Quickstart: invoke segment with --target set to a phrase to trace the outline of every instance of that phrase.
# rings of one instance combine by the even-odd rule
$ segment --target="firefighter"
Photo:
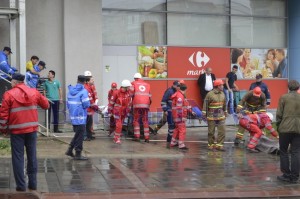
[[[111,88],[108,93],[108,102],[110,101],[111,97],[115,95],[116,94],[118,90],[117,89],[117,83],[113,82],[111,85]],[[116,127],[115,121],[113,115],[112,115],[109,117],[110,121],[110,127],[108,135],[109,136],[115,131],[115,127]]]
[[[133,94],[132,98],[133,112],[133,118],[134,116],[133,122],[134,132],[134,136],[133,140],[136,141],[140,141],[140,125],[139,121],[141,117],[141,119],[143,124],[145,142],[149,143],[149,128],[148,115],[149,109],[151,102],[150,85],[143,80],[141,74],[137,72],[134,76],[135,82],[134,80],[133,87]]]
[[[237,111],[235,112],[239,113],[242,109],[243,110],[245,114],[257,113],[266,112],[266,98],[264,92],[263,94],[260,87],[256,87],[252,90],[248,91],[248,92],[242,99],[239,103],[237,107]],[[234,143],[237,147],[241,141],[242,142],[243,137],[245,129],[240,126],[239,126],[234,142]]]
[[[214,89],[207,94],[204,101],[203,108],[203,115],[207,121],[208,127],[208,149],[211,150],[217,149],[215,150],[225,151],[223,144],[224,144],[225,136],[225,120],[227,116],[226,98],[225,97],[223,90],[223,84],[224,84],[223,80],[219,79],[218,79],[213,82]],[[214,135],[216,126],[218,130],[218,133],[217,144],[215,144],[215,139]]]
[[[239,123],[241,127],[249,131],[251,137],[247,147],[248,152],[257,153],[260,152],[255,148],[257,144],[263,133],[261,129],[266,128],[271,132],[272,136],[278,138],[278,134],[276,130],[272,127],[272,123],[271,125],[273,115],[270,113],[255,113],[253,114],[245,114],[243,117],[240,113],[239,117],[240,117]]]
[[[93,116],[96,110],[97,112],[98,110],[98,101],[97,92],[94,84],[94,80],[90,71],[86,71],[85,70],[84,75],[86,78],[86,80],[84,86],[85,88],[88,92],[88,94],[91,106],[87,109],[87,116],[86,127],[86,131],[84,135],[84,140],[86,141],[90,141],[95,139],[95,137],[93,135]]]
[[[267,85],[263,82],[262,81],[262,75],[260,74],[256,74],[256,82],[252,83],[250,86],[249,90],[253,90],[256,87],[260,87],[262,91],[265,95],[266,99],[266,105],[269,106],[271,101],[271,98],[269,90]]]
[[[130,114],[131,99],[130,92],[130,88],[132,85],[129,80],[123,80],[121,84],[121,88],[112,96],[109,102],[108,108],[108,112],[109,116],[113,115],[114,118],[116,123],[116,128],[114,134],[114,139],[113,141],[118,144],[121,144],[120,136],[121,137],[123,121],[128,114]]]
[[[188,102],[186,99],[185,95],[187,87],[186,85],[182,84],[181,84],[179,90],[174,93],[171,97],[172,103],[172,116],[175,124],[175,128],[173,133],[171,142],[170,147],[173,147],[178,146],[180,150],[188,150],[184,143],[185,138],[186,134],[186,126],[185,122],[187,119],[187,111],[191,112],[191,108],[188,106]],[[194,115],[193,111],[192,114]]]

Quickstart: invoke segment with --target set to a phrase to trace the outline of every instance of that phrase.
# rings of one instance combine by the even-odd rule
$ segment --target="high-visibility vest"
[[[142,80],[140,78],[139,81],[138,79],[134,85],[133,84],[134,88],[133,103],[133,108],[149,108],[150,106],[151,98],[150,89],[150,85]]]

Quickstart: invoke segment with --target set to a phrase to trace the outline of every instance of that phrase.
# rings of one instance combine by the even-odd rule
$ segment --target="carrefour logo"
[[[189,58],[189,60],[192,65],[201,68],[199,67],[204,67],[209,61],[210,59],[204,52],[198,51],[199,52],[194,52]]]

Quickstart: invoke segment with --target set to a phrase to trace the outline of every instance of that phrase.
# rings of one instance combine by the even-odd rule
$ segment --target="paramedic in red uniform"
[[[94,80],[90,71],[85,71],[84,74],[85,78],[86,76],[86,81],[84,85],[85,89],[88,91],[88,95],[90,102],[91,106],[87,109],[88,116],[87,114],[86,128],[86,132],[84,134],[84,141],[89,141],[94,139],[96,138],[92,135],[93,133],[93,116],[96,110],[97,112],[98,108],[98,105],[97,107],[98,101],[97,92],[94,84]]]
[[[150,85],[143,80],[141,74],[137,72],[134,76],[135,82],[134,80],[133,87],[133,94],[132,98],[133,110],[133,114],[134,120],[133,118],[134,136],[134,141],[139,141],[140,139],[140,125],[139,121],[141,117],[144,129],[144,134],[145,142],[149,142],[149,129],[148,114],[151,102]]]
[[[259,152],[259,151],[255,149],[256,145],[258,144],[259,140],[263,134],[261,129],[265,128],[269,130],[274,137],[278,137],[278,135],[277,131],[273,128],[271,118],[271,113],[256,113],[252,114],[247,114],[243,116],[240,115],[240,119],[239,122],[240,126],[249,131],[251,137],[249,142],[247,148],[249,152],[255,153]]]
[[[172,103],[172,112],[173,120],[175,124],[175,129],[174,129],[171,142],[170,147],[174,147],[177,146],[182,150],[188,150],[184,143],[186,134],[186,125],[185,123],[187,119],[187,112],[191,110],[186,99],[185,95],[187,87],[186,85],[182,84],[180,86],[180,90],[176,91],[171,97]]]
[[[5,133],[8,130],[10,134],[11,149],[12,157],[12,163],[15,181],[16,183],[16,191],[26,191],[27,186],[29,190],[37,190],[37,171],[38,167],[37,162],[36,146],[37,142],[38,118],[38,113],[37,109],[39,105],[43,109],[48,109],[49,105],[48,100],[43,96],[36,89],[30,88],[24,84],[24,75],[17,73],[13,73],[11,82],[12,88],[4,93],[3,97],[2,106],[0,109],[0,130]],[[24,147],[26,148],[27,162],[28,185],[26,186],[24,171]]]
[[[114,82],[111,84],[111,88],[108,93],[108,102],[110,102],[111,97],[115,95],[118,91],[117,87],[117,83]],[[109,136],[115,131],[115,127],[116,127],[115,121],[113,115],[111,114],[109,118],[110,120],[110,127],[108,135]]]
[[[109,116],[113,115],[114,118],[116,123],[116,128],[114,134],[114,142],[118,144],[122,144],[120,139],[122,131],[122,127],[124,119],[128,116],[130,112],[131,100],[130,91],[130,87],[132,86],[129,80],[123,80],[121,84],[121,88],[112,96],[109,102],[108,108],[108,112]]]

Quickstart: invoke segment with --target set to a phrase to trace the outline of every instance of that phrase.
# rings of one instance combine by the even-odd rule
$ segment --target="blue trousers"
[[[83,149],[83,141],[84,133],[86,130],[86,125],[84,124],[82,125],[73,125],[73,129],[75,133],[75,134],[70,144],[70,146],[73,150],[74,148],[76,152],[81,152]]]
[[[12,134],[10,135],[12,155],[12,161],[14,176],[16,184],[16,189],[19,190],[26,191],[26,185],[24,171],[24,146],[26,150],[27,160],[27,166],[28,184],[28,188],[31,189],[36,190],[37,186],[37,164],[36,149],[37,135],[36,131],[31,133],[19,134]]]
[[[233,114],[234,112],[234,97],[233,92],[229,92],[229,90],[225,89],[224,88],[224,92],[226,99],[226,105],[227,107],[229,102],[229,114]]]
[[[172,111],[168,111],[167,120],[168,125],[168,129],[167,142],[171,142],[173,134],[173,132],[175,128],[175,124],[173,120],[172,113]]]

